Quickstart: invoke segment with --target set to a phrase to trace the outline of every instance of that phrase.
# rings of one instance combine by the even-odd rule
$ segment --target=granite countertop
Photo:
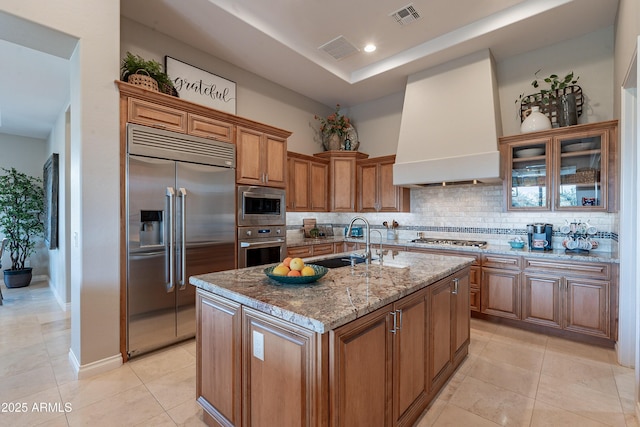
[[[513,249],[507,244],[502,245],[498,244],[489,244],[484,248],[456,246],[452,245],[416,243],[409,240],[385,240],[381,243],[386,246],[399,246],[405,248],[417,248],[452,251],[467,253],[479,253],[509,255],[535,257],[580,262],[592,262],[619,263],[619,256],[617,252],[593,251],[584,254],[574,253],[566,253],[564,249],[556,249],[549,251],[529,250],[528,248],[518,249]],[[352,242],[364,243],[364,238],[346,238],[343,236],[334,236],[323,238],[292,238],[287,237],[287,246],[299,246],[347,241]],[[379,245],[379,240],[377,239],[371,243],[373,253]]]
[[[401,252],[393,256],[385,256],[383,265],[362,263],[355,266],[330,269],[326,275],[316,282],[305,285],[288,285],[280,284],[268,278],[263,271],[267,266],[263,266],[212,273],[190,277],[190,283],[199,288],[316,332],[323,333],[343,325],[450,275],[472,263],[470,258],[442,255]],[[311,263],[315,260],[337,257],[340,253],[311,258],[305,261]]]

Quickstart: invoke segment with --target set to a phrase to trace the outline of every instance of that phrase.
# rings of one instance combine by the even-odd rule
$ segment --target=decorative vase
[[[575,94],[571,93],[572,94],[567,94],[561,95],[557,98],[558,118],[558,123],[560,127],[575,125],[577,124],[577,117],[576,98]]]
[[[521,132],[525,133],[549,129],[553,128],[552,127],[550,119],[544,114],[539,111],[541,107],[537,106],[533,106],[524,112],[525,118],[521,125]]]
[[[337,150],[341,149],[342,142],[342,138],[339,134],[335,133],[332,133],[327,137],[325,146],[328,151]]]
[[[25,287],[29,285],[31,281],[32,277],[32,268],[26,268],[19,270],[11,270],[9,269],[3,270],[4,274],[4,283],[7,288],[16,288]]]

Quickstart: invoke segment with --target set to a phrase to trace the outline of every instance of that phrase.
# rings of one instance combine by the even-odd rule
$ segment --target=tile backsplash
[[[553,223],[554,234],[553,247],[562,248],[563,236],[558,229],[568,221],[588,222],[597,228],[598,233],[595,237],[600,243],[597,251],[611,251],[617,244],[617,236],[618,214],[602,212],[507,212],[503,210],[504,196],[502,185],[469,185],[416,188],[411,188],[411,213],[341,213],[293,212],[287,213],[287,230],[294,231],[301,227],[303,218],[316,218],[318,223],[331,223],[337,228],[343,228],[355,216],[363,216],[369,221],[372,227],[384,229],[382,222],[395,220],[399,223],[398,232],[398,240],[409,240],[416,237],[417,232],[424,232],[426,237],[443,237],[478,240],[485,240],[491,244],[504,244],[516,235],[526,235],[526,225],[533,223]],[[338,229],[335,234],[340,234]]]

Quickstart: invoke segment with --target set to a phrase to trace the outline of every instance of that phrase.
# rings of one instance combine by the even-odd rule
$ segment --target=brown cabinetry
[[[220,141],[232,143],[235,141],[234,128],[232,124],[217,120],[204,116],[190,113],[188,116],[188,125],[187,132],[192,135],[214,139]]]
[[[260,131],[237,127],[237,151],[236,182],[241,184],[267,186],[284,188],[286,183],[286,139],[276,137]]]
[[[316,355],[315,333],[269,316],[250,308],[243,307],[243,357],[244,389],[251,391],[243,396],[243,425],[296,426],[314,426],[315,408],[314,403],[316,384]]]
[[[127,122],[183,133],[187,133],[187,112],[178,109],[137,98],[128,97]]]
[[[328,151],[315,154],[315,156],[329,161],[329,189],[328,193],[329,205],[330,212],[355,212],[356,208],[357,184],[356,168],[357,160],[369,158],[367,154],[353,151]]]
[[[604,211],[615,212],[617,208],[616,190],[617,186],[616,160],[617,152],[617,121],[604,122],[573,126],[500,138],[500,146],[505,178],[504,183],[507,210],[544,210],[567,211]]]
[[[287,257],[296,257],[303,258],[322,255],[331,254],[335,252],[334,247],[334,243],[318,243],[318,244],[295,246],[287,246]]]
[[[196,396],[197,400],[204,409],[208,418],[213,418],[218,425],[241,426],[242,395],[241,372],[241,308],[240,304],[198,290],[196,299],[197,325],[196,337],[197,359],[197,380]]]
[[[357,193],[358,197],[357,210],[361,212],[410,212],[410,189],[393,185],[393,165],[395,162],[395,155],[387,156],[357,161],[357,180],[358,186]]]
[[[486,314],[514,319],[520,319],[520,257],[487,254],[483,254],[482,263],[481,311]]]
[[[289,170],[287,192],[287,207],[288,211],[311,211],[326,212],[329,208],[328,202],[329,162],[326,160],[291,152],[287,152]]]
[[[599,263],[575,263],[553,262],[525,257],[525,268],[522,301],[524,321],[579,333],[612,339],[616,338],[616,293],[611,280],[611,265]]]
[[[470,337],[469,308],[469,270],[467,269],[428,288],[429,292],[429,367],[428,371],[430,386],[432,393],[442,387],[452,371],[466,356]]]

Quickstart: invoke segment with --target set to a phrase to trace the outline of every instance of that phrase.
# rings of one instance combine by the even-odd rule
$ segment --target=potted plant
[[[558,125],[563,126],[577,124],[576,98],[574,92],[566,93],[566,89],[576,84],[580,77],[574,75],[573,71],[561,78],[556,74],[550,74],[548,77],[542,78],[538,76],[541,70],[534,72],[535,79],[531,83],[532,87],[539,91],[526,96],[522,94],[516,99],[516,103],[520,102],[520,108],[518,114],[522,121],[524,111],[534,106],[538,105],[543,113],[550,115],[553,108],[557,108],[557,113]],[[540,85],[544,83],[549,84],[548,88],[544,88]]]
[[[134,76],[142,74],[151,78],[157,82],[158,87],[161,92],[177,96],[177,92],[170,78],[163,70],[161,64],[154,60],[146,60],[138,55],[134,55],[130,52],[127,52],[121,63],[121,80],[129,82],[131,76]]]
[[[25,267],[26,261],[35,250],[36,237],[43,235],[44,225],[42,218],[44,210],[44,194],[42,179],[26,175],[12,167],[11,169],[1,168],[5,174],[0,176],[0,230],[8,240],[8,248],[12,265],[9,269],[4,269],[4,283],[9,288],[28,286],[32,276],[32,268]]]
[[[325,150],[336,150],[340,149],[347,133],[351,127],[350,119],[340,113],[340,106],[338,103],[336,106],[335,112],[324,118],[316,115],[315,119],[320,121],[320,132],[322,136],[323,143]]]

